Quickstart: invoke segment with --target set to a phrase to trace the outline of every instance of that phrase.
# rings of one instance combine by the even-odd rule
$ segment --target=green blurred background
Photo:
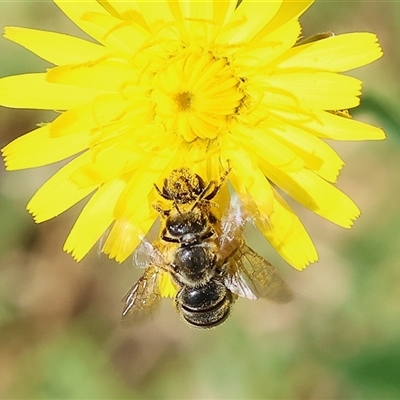
[[[119,322],[122,306],[120,299],[141,273],[129,261],[120,266],[94,251],[79,265],[62,252],[62,246],[80,206],[49,222],[36,226],[25,210],[26,202],[56,168],[52,167],[16,172],[0,172],[0,398],[21,399],[287,399],[400,399],[400,203],[399,199],[400,119],[398,110],[400,55],[397,51],[399,39],[400,2],[320,1],[316,2],[302,18],[304,36],[328,30],[340,33],[355,31],[374,31],[380,39],[385,55],[380,61],[351,73],[365,81],[363,103],[353,114],[355,118],[383,127],[389,136],[385,142],[332,143],[346,162],[338,186],[351,196],[362,209],[363,215],[351,231],[339,228],[297,207],[317,246],[321,260],[301,273],[295,271],[270,250],[256,232],[249,232],[250,243],[277,266],[295,292],[295,302],[279,306],[261,301],[238,300],[230,319],[222,327],[209,331],[196,331],[180,321],[169,300],[165,300],[161,310],[152,321],[130,330],[120,328]],[[0,1],[0,24],[39,28],[84,36],[50,1],[32,2]],[[53,113],[30,110],[12,110],[0,108],[0,147],[34,127],[37,122],[53,120]],[[0,38],[0,76],[29,72],[39,72],[50,65],[21,47]]]

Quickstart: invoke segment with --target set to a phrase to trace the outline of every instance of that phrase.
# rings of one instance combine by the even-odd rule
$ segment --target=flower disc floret
[[[238,110],[244,97],[244,93],[240,87],[241,80],[235,74],[226,58],[217,58],[210,52],[198,53],[187,50],[187,54],[181,54],[177,57],[173,57],[167,65],[155,74],[152,93],[152,98],[155,104],[155,120],[168,130],[182,136],[188,143],[198,139],[214,139],[220,134],[226,133],[232,118],[238,114]]]

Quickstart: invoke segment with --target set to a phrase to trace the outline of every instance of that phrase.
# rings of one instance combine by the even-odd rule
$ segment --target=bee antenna
[[[190,210],[191,211],[193,211],[198,204],[199,203],[199,199],[197,199],[192,206]]]
[[[181,214],[182,216],[182,213],[179,208],[177,203],[174,199],[173,205],[176,209],[180,216]]]
[[[209,188],[210,185],[207,186],[207,187],[203,189],[203,190],[198,197],[191,208],[190,211],[194,211],[193,210],[200,202],[204,200],[204,197],[206,193]]]

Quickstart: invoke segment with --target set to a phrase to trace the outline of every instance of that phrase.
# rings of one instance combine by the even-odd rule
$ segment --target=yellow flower
[[[375,34],[351,33],[302,44],[297,43],[302,31],[297,18],[311,5],[312,1],[244,1],[237,6],[237,1],[86,1],[54,0],[62,11],[97,43],[53,32],[11,27],[5,28],[5,37],[23,46],[55,65],[45,72],[6,77],[0,80],[0,104],[9,107],[56,110],[60,114],[53,122],[45,124],[10,143],[2,150],[8,170],[37,167],[75,156],[39,189],[26,207],[39,223],[60,214],[85,197],[91,196],[72,229],[64,246],[78,261],[84,257],[104,233],[109,232],[102,250],[120,263],[130,255],[157,216],[151,205],[155,196],[154,183],[159,184],[174,168],[189,167],[206,179],[216,178],[230,161],[232,169],[229,179],[262,232],[284,259],[299,270],[317,259],[316,250],[303,225],[278,191],[280,189],[317,214],[343,227],[350,227],[359,213],[357,206],[333,185],[343,164],[342,159],[322,140],[373,140],[385,138],[382,130],[331,111],[351,109],[359,104],[361,81],[340,73],[372,62],[382,55]]]

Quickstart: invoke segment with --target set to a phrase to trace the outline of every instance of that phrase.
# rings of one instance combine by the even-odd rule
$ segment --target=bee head
[[[182,168],[173,170],[169,178],[164,180],[164,184],[161,191],[156,185],[157,192],[164,198],[168,200],[173,201],[177,204],[186,204],[197,200],[200,198],[206,187],[204,180],[199,175],[192,173],[188,168]]]

